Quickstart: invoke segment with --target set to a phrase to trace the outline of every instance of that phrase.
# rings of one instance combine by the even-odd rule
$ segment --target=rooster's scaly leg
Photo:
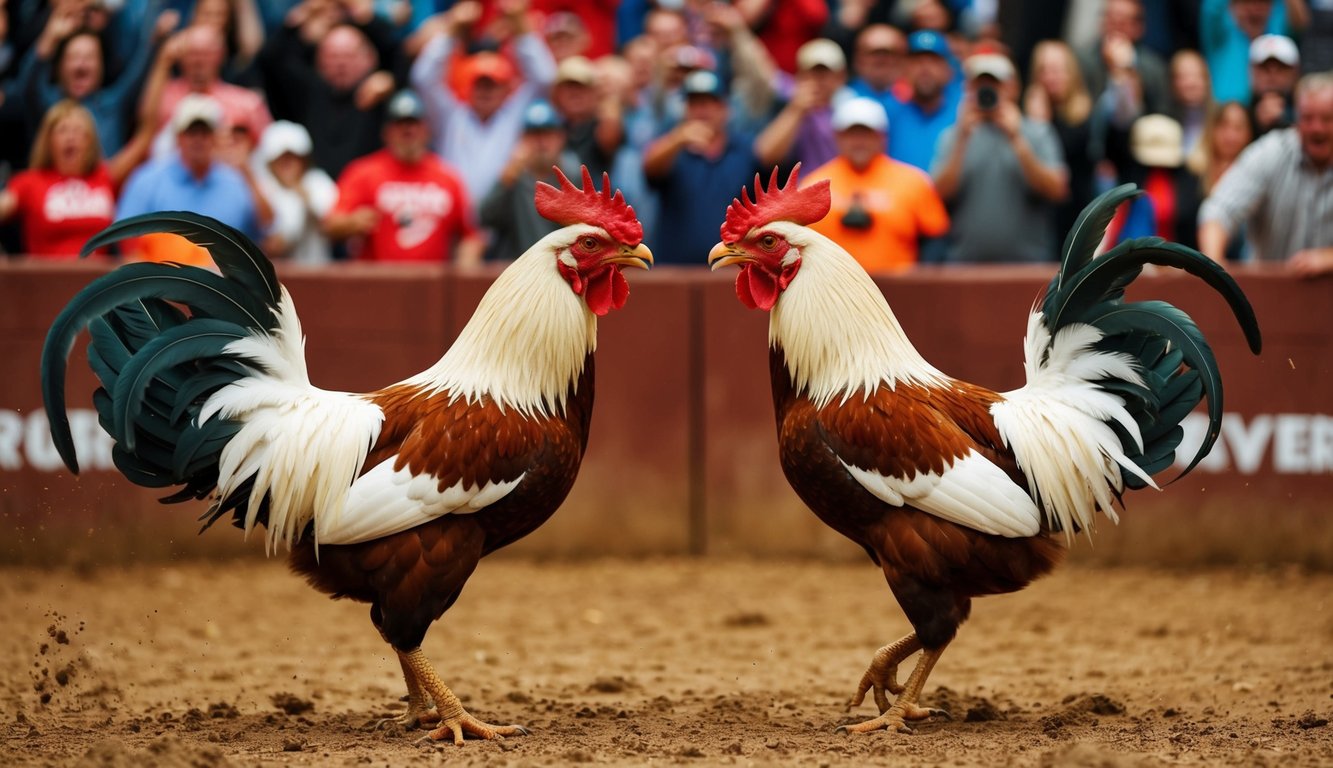
[[[493,739],[516,735],[526,735],[530,732],[521,725],[498,726],[487,724],[467,713],[457,696],[444,684],[419,647],[403,655],[405,666],[414,674],[422,689],[433,698],[436,705],[440,725],[425,738],[436,741],[451,738],[456,745],[463,745],[464,733],[485,739]]]
[[[897,695],[902,693],[904,687],[897,682],[897,671],[900,663],[922,647],[914,631],[895,642],[879,649],[874,656],[868,668],[861,678],[856,692],[846,706],[848,711],[862,704],[866,693],[872,689],[875,702],[881,715],[890,708],[886,692]]]
[[[916,702],[933,667],[943,652],[944,646],[933,649],[925,649],[895,702],[879,717],[857,724],[838,727],[837,732],[864,733],[885,729],[906,733],[910,733],[912,729],[905,725],[907,721],[921,720],[934,716],[950,717],[945,710],[918,707]]]
[[[384,718],[375,724],[376,729],[392,725],[397,725],[409,729],[433,725],[439,722],[440,716],[434,711],[434,703],[430,694],[426,692],[412,667],[409,663],[406,654],[400,651],[396,651],[408,691],[408,710],[397,717]]]

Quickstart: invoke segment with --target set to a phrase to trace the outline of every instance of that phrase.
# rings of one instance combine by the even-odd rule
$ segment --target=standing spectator
[[[857,95],[876,99],[888,110],[892,108],[890,101],[900,103],[911,99],[911,86],[908,79],[907,38],[899,29],[886,24],[872,24],[865,27],[856,37],[854,46],[853,67],[854,76],[848,86]]]
[[[157,23],[143,32],[131,58],[115,77],[108,81],[105,65],[106,56],[101,35],[87,28],[74,26],[74,17],[64,12],[55,12],[36,43],[30,50],[19,78],[18,89],[28,93],[16,93],[27,107],[34,122],[61,99],[74,99],[92,113],[97,124],[102,153],[109,156],[119,151],[131,135],[134,109],[159,43],[176,26],[177,13],[164,12]]]
[[[1132,238],[1155,236],[1192,248],[1196,247],[1197,217],[1201,199],[1199,178],[1184,165],[1183,132],[1178,122],[1165,115],[1146,115],[1137,119],[1132,126],[1130,144],[1134,165],[1125,180],[1137,184],[1144,193],[1119,209],[1105,236],[1110,245]]]
[[[113,221],[115,213],[115,190],[136,161],[123,152],[109,163],[103,163],[93,116],[86,108],[71,100],[58,101],[43,117],[33,145],[28,169],[15,175],[0,193],[0,222],[18,217],[21,228],[21,252],[41,258],[75,258],[86,241]],[[143,155],[144,142],[140,142],[139,157]]]
[[[532,3],[534,10],[545,14],[548,22],[546,29],[549,40],[550,30],[549,24],[554,23],[557,28],[572,28],[575,23],[586,41],[581,50],[572,51],[569,55],[584,55],[593,60],[616,51],[616,11],[620,0],[536,0]],[[552,47],[557,60],[564,58]]]
[[[1333,271],[1333,73],[1320,73],[1303,76],[1296,91],[1297,127],[1275,130],[1250,145],[1215,186],[1199,212],[1199,250],[1214,259],[1223,259],[1229,241],[1243,223],[1254,260],[1275,262],[1286,261],[1295,269],[1304,273]]]
[[[339,200],[325,222],[327,234],[336,240],[357,239],[350,249],[354,258],[366,261],[452,262],[469,267],[480,262],[484,245],[463,180],[451,167],[428,149],[429,137],[422,100],[412,91],[401,91],[388,102],[383,133],[385,148],[349,164],[338,182]]]
[[[954,59],[944,36],[932,31],[917,31],[909,37],[908,69],[911,91],[910,98],[899,107],[888,109],[893,128],[889,138],[888,154],[894,159],[925,170],[930,169],[939,138],[956,121],[962,88],[955,72]]]
[[[1068,173],[1060,153],[1059,139],[1049,125],[1024,118],[1016,103],[1016,74],[1010,60],[996,53],[970,56],[963,65],[968,81],[957,124],[941,137],[932,166],[937,189],[950,208],[952,223],[949,262],[1043,262],[1056,258],[1056,243],[1052,221],[1056,205],[1068,195]]]
[[[1258,137],[1271,130],[1292,126],[1294,118],[1294,89],[1300,74],[1298,49],[1291,39],[1281,35],[1264,34],[1254,39],[1250,48],[1252,102],[1251,107],[1251,117]]]
[[[1200,46],[1211,74],[1214,99],[1219,102],[1236,100],[1244,104],[1250,104],[1249,52],[1253,40],[1265,33],[1290,35],[1293,28],[1303,27],[1306,11],[1304,3],[1291,0],[1203,0],[1200,12]]]
[[[717,239],[718,213],[728,206],[739,188],[750,182],[760,166],[750,137],[728,130],[729,106],[725,89],[717,75],[704,69],[688,75],[682,87],[686,98],[685,119],[647,147],[644,156],[644,171],[648,182],[660,195],[660,220],[671,227],[671,236],[661,241],[655,259],[658,264],[702,265],[709,250]]]
[[[1119,98],[1132,99],[1139,108],[1124,118],[1123,125],[1126,130],[1135,117],[1144,112],[1160,113],[1167,109],[1168,81],[1166,65],[1158,55],[1141,43],[1145,32],[1142,0],[1106,0],[1103,11],[1100,44],[1094,48],[1080,50],[1080,63],[1088,88],[1094,99],[1103,98],[1109,87],[1133,88],[1133,94],[1122,94]]]
[[[1194,151],[1190,153],[1187,161],[1194,173],[1200,177],[1202,190],[1207,196],[1242,152],[1254,139],[1253,127],[1246,108],[1238,102],[1226,102],[1214,107],[1205,123],[1202,135]]]
[[[337,200],[337,187],[328,174],[312,165],[312,138],[303,126],[287,121],[279,120],[271,124],[262,136],[252,161],[254,174],[260,191],[273,210],[273,220],[263,241],[264,251],[271,257],[308,265],[326,264],[331,261],[330,245],[321,227],[323,221]]]
[[[1184,147],[1187,156],[1193,153],[1202,136],[1203,129],[1213,105],[1211,83],[1206,63],[1201,54],[1192,49],[1181,49],[1172,56],[1169,64],[1170,84],[1169,106],[1167,114],[1177,120],[1182,126]]]
[[[1034,46],[1030,68],[1032,78],[1024,96],[1024,114],[1031,120],[1049,123],[1057,134],[1069,174],[1070,195],[1058,206],[1054,220],[1054,234],[1058,241],[1069,231],[1081,211],[1094,198],[1096,153],[1091,128],[1092,100],[1084,84],[1073,50],[1062,40],[1045,40]]]
[[[441,25],[447,30],[432,34],[412,68],[411,79],[425,103],[437,153],[463,176],[472,199],[481,199],[493,186],[522,131],[522,116],[527,105],[547,90],[555,78],[556,65],[542,38],[530,30],[526,2],[515,0],[502,7],[513,33],[512,47],[519,71],[516,76],[513,65],[500,54],[485,52],[474,54],[465,62],[464,101],[454,94],[445,81],[445,67],[456,51],[465,45],[470,31],[480,17],[481,5],[473,0],[463,0],[443,15]]]
[[[797,51],[806,42],[818,36],[829,15],[829,4],[824,0],[748,0],[738,5],[749,27],[755,31],[779,69],[791,74],[798,70]]]
[[[891,130],[886,113],[878,101],[862,97],[845,100],[836,108],[833,120],[840,155],[803,178],[802,186],[829,178],[832,203],[829,214],[811,226],[817,231],[837,241],[868,271],[875,272],[907,268],[918,262],[920,242],[947,235],[949,218],[929,176],[918,168],[890,159],[885,152],[886,134]]]
[[[616,153],[625,140],[625,134],[620,93],[614,87],[605,87],[598,82],[598,68],[584,56],[572,56],[559,63],[551,93],[551,103],[563,122],[569,148],[596,178],[609,171]]]
[[[567,11],[558,11],[548,16],[543,25],[543,36],[554,58],[558,63],[574,56],[585,56],[589,48],[591,41],[588,31],[583,22],[577,14]]]
[[[382,63],[368,32],[377,29],[373,23],[364,27],[348,24],[338,24],[328,31],[315,46],[306,46],[299,36],[299,28],[283,27],[264,50],[261,62],[270,97],[280,117],[306,126],[311,133],[314,164],[333,177],[337,177],[350,161],[380,148],[384,103],[395,88],[394,76]],[[382,27],[376,34],[388,35],[387,27]]]
[[[537,101],[530,104],[524,113],[524,131],[496,184],[479,205],[481,223],[494,234],[486,251],[489,259],[514,259],[544,236],[560,227],[539,214],[535,205],[535,191],[538,180],[559,187],[553,168],[559,166],[567,178],[579,178],[580,166],[577,156],[566,148],[566,131],[560,117],[549,103]]]
[[[223,79],[230,83],[250,87],[259,87],[259,74],[255,65],[265,39],[263,22],[256,4],[257,0],[195,0],[190,25],[206,25],[217,29],[223,39],[226,51],[222,73]]]
[[[226,147],[237,131],[243,133],[248,144],[252,146],[273,119],[263,98],[253,91],[223,81],[220,76],[226,53],[222,35],[214,26],[196,25],[181,31],[177,64],[180,75],[166,84],[159,112],[158,126],[169,126],[179,104],[187,95],[208,96],[222,108],[220,130],[217,139]],[[159,156],[172,145],[170,130],[165,129],[154,154]]]
[[[117,220],[145,213],[170,210],[188,210],[215,218],[239,230],[256,242],[271,219],[271,211],[258,189],[245,159],[230,156],[234,165],[223,161],[219,134],[224,124],[224,111],[220,103],[205,94],[189,93],[180,99],[169,124],[175,134],[177,151],[138,168],[129,178],[119,203]],[[139,238],[125,248],[131,257],[154,261],[169,261],[200,265],[212,264],[207,251],[174,235],[156,234]]]
[[[830,40],[821,38],[805,43],[797,53],[798,72],[787,104],[759,135],[756,141],[756,151],[762,165],[782,163],[788,160],[802,163],[808,167],[817,167],[838,155],[832,122],[834,100],[846,82],[846,60],[841,48]]]

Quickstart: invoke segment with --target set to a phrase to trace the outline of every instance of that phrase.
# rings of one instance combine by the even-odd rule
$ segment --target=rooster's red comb
[[[803,189],[798,188],[800,163],[796,163],[783,187],[778,187],[778,169],[774,167],[766,189],[762,188],[761,177],[756,173],[754,201],[749,200],[748,189],[743,187],[741,199],[734,199],[727,209],[726,218],[721,228],[722,241],[734,244],[754,227],[774,221],[784,220],[803,225],[815,223],[828,214],[831,206],[830,182],[826,179]]]
[[[634,212],[618,189],[612,195],[608,173],[603,173],[601,192],[596,189],[587,166],[582,166],[582,189],[575,187],[559,168],[554,168],[560,187],[558,188],[544,182],[537,182],[535,196],[536,209],[545,218],[562,226],[584,223],[600,226],[612,237],[624,244],[635,246],[642,241],[643,229]]]

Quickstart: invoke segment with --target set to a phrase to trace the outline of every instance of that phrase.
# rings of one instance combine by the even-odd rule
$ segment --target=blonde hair
[[[1214,151],[1214,136],[1217,126],[1228,111],[1238,110],[1246,123],[1251,129],[1251,141],[1253,141],[1254,133],[1249,114],[1244,105],[1236,101],[1227,101],[1210,105],[1201,135],[1193,150],[1185,160],[1186,168],[1199,177],[1202,191],[1206,196],[1225,168],[1220,166]]]
[[[1088,118],[1092,108],[1092,100],[1082,75],[1081,70],[1072,48],[1062,40],[1051,39],[1040,41],[1035,45],[1030,58],[1029,75],[1029,89],[1040,88],[1037,73],[1039,59],[1048,51],[1054,51],[1063,59],[1068,75],[1069,84],[1067,93],[1062,97],[1051,93],[1052,109],[1067,124],[1079,124]]]
[[[82,121],[87,131],[90,141],[82,159],[79,174],[84,175],[92,172],[102,160],[102,156],[95,123],[89,110],[73,100],[64,99],[52,106],[43,117],[37,132],[30,156],[29,167],[35,169],[54,169],[54,155],[52,149],[52,137],[56,125],[62,120],[73,117]]]

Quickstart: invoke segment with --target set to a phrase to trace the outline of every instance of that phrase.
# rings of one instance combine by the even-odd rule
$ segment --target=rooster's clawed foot
[[[452,740],[455,745],[462,746],[466,734],[487,740],[502,739],[507,736],[530,735],[530,731],[526,727],[519,725],[497,726],[485,723],[463,711],[460,715],[442,720],[440,726],[421,739],[417,743],[427,743],[446,740]]]
[[[834,733],[853,734],[861,734],[881,730],[885,730],[902,733],[913,733],[913,729],[906,724],[910,721],[920,721],[935,717],[952,719],[950,713],[943,709],[919,707],[913,704],[896,703],[879,717],[857,724],[839,726]]]

